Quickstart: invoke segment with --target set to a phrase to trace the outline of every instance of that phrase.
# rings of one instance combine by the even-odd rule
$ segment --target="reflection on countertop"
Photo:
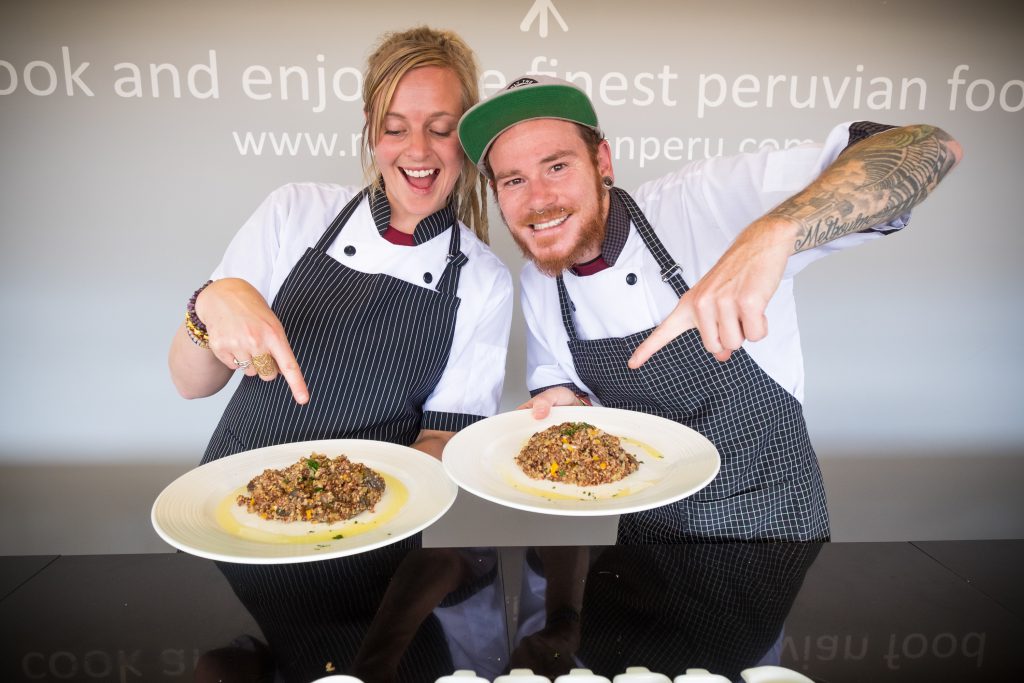
[[[432,681],[465,668],[490,681],[514,668],[528,668],[551,679],[582,666],[610,679],[634,665],[672,677],[698,667],[737,681],[745,668],[776,663],[820,681],[1017,681],[1017,644],[1024,635],[1024,591],[1017,577],[1024,558],[1024,541],[822,544],[730,544],[662,546],[586,546],[510,548],[420,548],[415,538],[374,551],[327,561],[289,565],[242,565],[212,562],[184,554],[0,557],[0,680],[9,681],[58,680],[163,681],[309,681],[331,674],[350,674],[364,681]]]

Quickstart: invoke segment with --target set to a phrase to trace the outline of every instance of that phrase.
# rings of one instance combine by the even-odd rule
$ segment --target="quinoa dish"
[[[385,490],[385,481],[381,475],[363,464],[351,462],[344,454],[333,459],[315,452],[284,469],[267,469],[247,484],[248,495],[238,495],[236,503],[264,519],[292,522],[332,523],[347,520],[367,510],[372,510],[380,500]]]
[[[639,464],[636,458],[622,448],[619,438],[584,422],[565,422],[551,427],[533,435],[515,459],[516,463],[529,477],[583,486],[591,486],[616,482],[637,470]]]

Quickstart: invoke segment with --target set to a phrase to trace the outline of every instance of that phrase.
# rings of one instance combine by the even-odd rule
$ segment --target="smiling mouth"
[[[431,169],[411,169],[402,167],[401,170],[408,183],[413,187],[420,190],[429,190],[440,173],[440,169],[435,168]]]
[[[562,214],[548,221],[528,224],[535,232],[547,230],[558,226],[565,222],[572,214]]]

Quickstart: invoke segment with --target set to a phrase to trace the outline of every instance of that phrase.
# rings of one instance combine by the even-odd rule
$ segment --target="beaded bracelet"
[[[209,280],[198,288],[188,300],[185,315],[185,325],[186,331],[191,341],[201,348],[209,348],[209,337],[207,329],[205,325],[199,318],[195,310],[195,304],[199,294],[214,281]]]
[[[191,341],[201,348],[209,348],[209,344],[208,335],[195,327],[187,311],[184,318],[185,324],[185,330]]]

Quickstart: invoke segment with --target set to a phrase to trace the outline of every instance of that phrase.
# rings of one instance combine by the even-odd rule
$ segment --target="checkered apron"
[[[697,329],[683,333],[634,371],[627,367],[628,359],[652,329],[619,338],[584,340],[578,337],[573,319],[574,307],[561,276],[556,279],[562,316],[577,374],[605,406],[659,415],[697,430],[715,444],[722,458],[721,472],[706,488],[682,501],[644,512],[621,516],[618,533],[618,543],[666,543],[708,540],[776,540],[799,541],[828,540],[829,528],[824,489],[817,460],[808,436],[800,402],[764,372],[742,348],[723,364],[704,349]],[[632,222],[661,269],[662,277],[680,298],[688,289],[680,268],[657,237],[641,210],[626,192],[613,188],[627,208]]]
[[[669,675],[699,666],[738,682],[742,670],[757,665],[776,642],[807,574],[822,545],[816,543],[718,543],[703,544],[608,547],[595,559],[587,576],[581,612],[581,643],[578,654],[584,665],[596,674],[611,678],[635,662]]]
[[[434,389],[448,362],[460,300],[456,296],[461,268],[469,259],[460,251],[459,226],[453,223],[446,266],[434,291],[385,274],[364,273],[345,266],[325,253],[366,195],[365,189],[343,208],[314,247],[308,249],[285,280],[271,307],[281,322],[311,393],[308,405],[297,405],[283,377],[267,383],[255,376],[244,377],[228,405],[202,459],[203,464],[244,450],[297,441],[342,438],[368,439],[410,445],[420,432],[423,403]]]

